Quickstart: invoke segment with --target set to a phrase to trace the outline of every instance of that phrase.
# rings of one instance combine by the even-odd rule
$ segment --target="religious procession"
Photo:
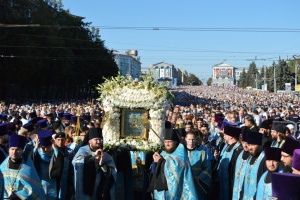
[[[32,104],[15,103],[1,104],[0,145],[0,199],[75,199],[79,200],[86,199],[129,199],[147,199],[233,200],[267,199],[292,200],[300,199],[300,158],[299,123],[300,101],[296,95],[279,95],[262,91],[250,92],[244,89],[219,87],[217,91],[211,86],[195,86],[168,88],[149,78],[142,81],[133,80],[129,77],[118,76],[107,80],[96,88],[100,95],[100,99],[81,102],[64,102]]]

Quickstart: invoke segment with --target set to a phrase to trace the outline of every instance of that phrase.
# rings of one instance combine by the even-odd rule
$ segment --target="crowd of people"
[[[103,152],[102,135],[102,130],[100,127],[102,111],[99,103],[93,104],[92,101],[84,104],[70,103],[66,102],[59,105],[49,104],[13,104],[1,106],[0,125],[0,163],[2,163],[0,169],[1,173],[0,182],[0,199],[76,199],[100,199],[95,197],[101,196],[101,199],[117,199],[106,189],[114,186],[115,182],[116,168],[112,159],[106,152]]]
[[[188,105],[175,105],[167,111],[167,125],[179,139],[169,137],[165,138],[165,148],[168,156],[162,156],[166,163],[170,163],[174,160],[181,160],[177,150],[181,145],[185,146],[185,154],[189,159],[192,170],[191,175],[194,181],[195,192],[191,189],[191,196],[196,196],[200,199],[268,199],[273,196],[279,199],[300,199],[300,192],[293,188],[300,186],[299,156],[300,145],[298,129],[299,121],[299,105],[298,96],[291,94],[284,94],[280,95],[262,91],[250,91],[234,87],[230,88],[208,87],[180,87],[175,89],[175,101],[179,103],[178,98],[188,97],[192,95],[197,97],[197,103]],[[171,194],[171,190],[165,189],[165,195],[181,199],[178,192]],[[168,184],[168,189],[173,187],[173,180],[165,176]],[[173,143],[173,151],[167,151],[171,139]],[[175,167],[164,168],[165,174],[171,173],[169,171]],[[156,159],[158,165],[161,161]],[[186,187],[183,183],[182,188]]]
[[[145,170],[148,177],[143,179],[147,188],[144,192],[143,199],[246,199],[267,199],[272,196],[280,199],[300,199],[300,191],[296,190],[300,184],[300,140],[299,131],[300,99],[294,94],[276,94],[263,91],[251,91],[234,87],[227,88],[208,86],[182,86],[171,90],[175,98],[174,102],[166,112],[165,123],[165,130],[163,134],[163,152],[152,152],[150,166]],[[103,112],[101,103],[93,100],[80,102],[20,103],[22,102],[0,105],[0,199],[126,199],[125,195],[121,196],[117,189],[131,182],[129,176],[119,176],[116,164],[116,158],[103,150],[103,142],[101,124],[101,117]],[[119,161],[118,165],[126,164]]]

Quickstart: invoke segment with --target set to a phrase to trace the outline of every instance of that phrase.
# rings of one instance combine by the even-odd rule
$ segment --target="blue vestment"
[[[271,183],[267,183],[266,184],[265,179],[268,173],[272,173],[273,172],[266,171],[261,177],[258,184],[257,189],[257,191],[256,200],[269,200],[269,196],[272,196],[272,183],[270,182]],[[279,169],[280,174],[281,173],[283,172],[282,169]]]
[[[0,164],[8,157],[8,153],[5,147],[4,149],[4,146],[0,145]]]
[[[277,141],[272,141],[271,146],[271,147],[278,148],[279,148],[279,143]]]
[[[204,200],[207,198],[207,194],[210,188],[211,180],[211,176],[212,172],[211,163],[207,156],[206,152],[198,148],[197,149],[190,151],[188,149],[188,155],[192,169],[192,173],[194,178],[195,176],[199,178],[199,183],[195,183],[196,191],[197,191],[197,195],[199,199]]]
[[[249,158],[249,155],[246,160],[243,159],[243,155],[245,151],[243,150],[239,155],[237,159],[236,165],[235,168],[234,184],[233,191],[233,200],[241,198],[240,197],[240,193],[242,189],[243,184],[245,175],[246,164]]]
[[[67,147],[72,150],[75,151],[75,149],[77,145],[75,142],[73,142],[69,144],[68,143]]]
[[[208,158],[209,161],[210,159],[210,161],[214,159],[214,157],[210,149],[207,147],[203,145],[200,145],[198,148],[198,150],[202,150],[205,151]]]
[[[63,152],[62,152],[57,148],[54,149],[54,154],[52,158],[51,157],[50,167],[49,172],[50,170],[50,177],[52,174],[52,168],[55,163],[54,163],[58,156],[63,156],[63,163],[58,163],[59,168],[63,168],[58,171],[62,170],[62,171],[59,178],[60,182],[59,187],[57,192],[58,194],[58,199],[67,199],[67,197],[71,198],[73,195],[74,191],[73,176],[74,176],[73,169],[71,163],[72,160],[74,156],[75,155],[73,150],[68,148],[69,147],[65,147]],[[53,176],[49,178],[53,179]]]
[[[75,197],[76,200],[84,200],[97,199],[96,193],[97,189],[98,186],[101,180],[101,174],[99,171],[96,173],[95,184],[92,197],[84,193],[84,189],[83,185],[86,184],[83,180],[84,180],[83,175],[84,177],[84,158],[87,156],[94,156],[94,154],[91,150],[88,144],[85,146],[81,147],[76,154],[72,162],[72,163],[74,167]],[[103,162],[103,165],[110,168],[113,176],[114,178],[114,182],[110,190],[110,198],[112,199],[116,199],[116,188],[115,190],[116,177],[117,171],[113,160],[110,155],[105,152],[102,153],[104,153],[106,158]]]
[[[243,192],[243,198],[244,200],[248,200],[255,197],[257,189],[257,184],[259,180],[257,180],[257,176],[259,167],[264,157],[264,152],[262,151],[259,156],[256,160],[252,165],[250,163],[252,156],[248,159],[246,166],[245,173],[244,185]]]
[[[160,199],[171,200],[178,199],[197,200],[198,198],[193,179],[192,172],[187,153],[183,145],[179,144],[175,151],[172,153],[167,153],[164,151],[160,154],[165,160],[164,173],[167,183],[168,190],[157,191],[156,189],[154,192],[154,199]]]
[[[25,146],[23,152],[24,153],[30,155],[28,154],[32,153],[35,146],[35,141],[33,140],[29,141]]]
[[[32,160],[28,157],[25,162],[23,158],[20,170],[8,169],[9,156],[3,162],[0,167],[0,199],[8,198],[11,194],[11,187],[13,190],[15,195],[19,197],[20,199],[35,200],[45,199],[45,193],[42,187],[40,179],[33,165]]]
[[[54,151],[53,149],[48,152],[43,152],[42,148],[37,148],[39,149],[34,149],[34,156],[35,162],[34,160],[35,165],[38,164],[38,168],[36,165],[37,172],[41,180],[41,183],[44,189],[46,196],[47,200],[56,200],[57,198],[57,196],[56,179],[50,179],[49,173],[49,169],[50,161],[53,155]]]
[[[224,152],[223,150],[222,155],[218,168],[218,176],[220,192],[220,199],[229,200],[231,195],[230,195],[232,191],[230,191],[230,183],[229,179],[230,179],[229,169],[229,165],[232,157],[235,151],[235,149],[239,147],[241,143],[237,142],[236,143],[228,152],[227,149],[232,146],[228,145],[225,147],[224,148]]]

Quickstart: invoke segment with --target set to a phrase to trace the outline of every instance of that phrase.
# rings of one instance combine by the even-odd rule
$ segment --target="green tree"
[[[267,80],[268,90],[272,92],[274,92],[274,68],[276,72],[276,64],[273,60],[272,66],[268,67],[266,71],[267,75],[266,73]]]
[[[61,0],[12,0],[1,2],[1,11],[0,20],[2,24],[16,24],[29,25],[26,27],[1,27],[0,42],[0,55],[4,55],[1,59],[0,66],[2,73],[0,88],[0,98],[36,98],[40,99],[45,98],[84,98],[90,96],[95,85],[103,82],[102,77],[108,77],[117,75],[118,71],[112,52],[105,47],[104,42],[100,39],[99,30],[91,26],[91,23],[86,23],[82,21],[83,17],[76,16],[63,9]]]
[[[203,84],[201,80],[195,75],[191,73],[190,73],[187,79],[187,83],[190,85],[202,85]]]
[[[276,72],[277,90],[285,90],[285,83],[293,83],[292,75],[290,71],[286,61],[282,59],[279,59],[278,65],[275,67],[277,67]]]
[[[246,88],[248,86],[247,83],[247,76],[245,68],[244,67],[242,73],[241,71],[240,77],[238,81],[238,86],[242,88]]]
[[[289,70],[291,74],[292,77],[295,77],[295,73],[297,74],[297,84],[300,82],[299,69],[300,60],[298,58],[297,62],[297,66],[298,66],[296,70],[296,73],[295,70],[296,60],[290,60],[288,63]],[[294,82],[293,86],[295,85],[294,81],[295,82],[293,79],[293,84]]]
[[[212,84],[212,77],[210,77],[207,81],[207,86],[211,86]]]
[[[258,75],[258,70],[256,66],[255,62],[252,62],[252,64],[251,62],[248,70],[246,74],[246,80],[247,86],[250,86],[254,88],[256,87],[256,75]]]

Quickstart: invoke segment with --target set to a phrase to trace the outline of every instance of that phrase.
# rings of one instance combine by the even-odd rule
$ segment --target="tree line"
[[[273,93],[275,88],[274,84],[274,80],[276,80],[276,91],[279,90],[285,90],[285,83],[291,83],[293,91],[295,87],[295,64],[296,64],[294,60],[286,61],[288,60],[280,59],[280,57],[277,63],[274,61],[271,66],[263,66],[259,71],[258,69],[255,63],[255,62],[250,63],[248,70],[244,68],[237,83],[238,86],[244,88],[251,86],[251,87],[261,89],[263,84],[267,84],[267,89]]]
[[[100,37],[99,30],[91,26],[91,23],[84,22],[83,17],[72,15],[68,10],[64,10],[61,1],[49,0],[5,0],[0,2],[0,21],[2,24],[0,38],[0,68],[1,70],[0,99],[15,98],[22,99],[47,99],[51,98],[56,99],[71,99],[92,97],[95,93],[94,88],[95,85],[103,82],[103,77],[117,76],[118,70],[112,52],[105,47],[104,42]]]

